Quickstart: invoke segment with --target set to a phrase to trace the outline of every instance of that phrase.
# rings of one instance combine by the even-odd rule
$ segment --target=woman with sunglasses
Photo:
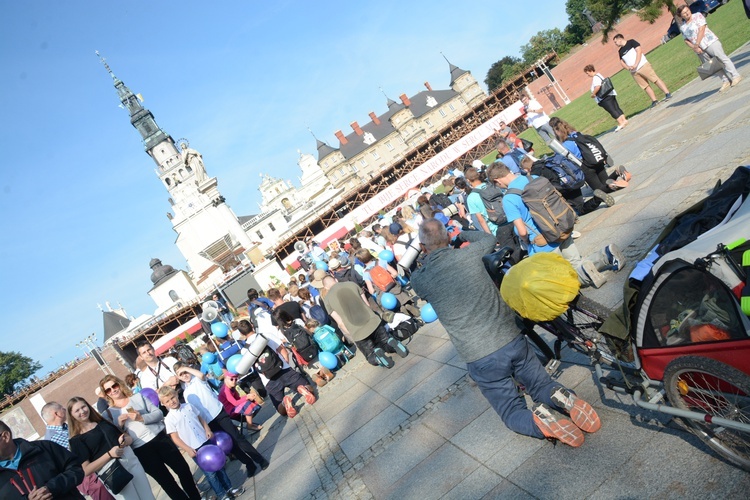
[[[160,409],[141,394],[133,394],[124,381],[113,375],[107,375],[100,382],[100,386],[110,406],[103,414],[105,418],[124,431],[131,437],[133,450],[147,474],[151,476],[171,499],[183,499],[200,500],[200,495],[187,462],[172,441],[165,432],[164,416]],[[166,466],[172,469],[179,479],[182,489],[178,484]]]
[[[67,404],[67,418],[70,449],[81,461],[85,475],[104,472],[114,465],[116,458],[122,465],[134,478],[114,497],[121,500],[153,500],[154,496],[143,468],[130,447],[133,441],[131,437],[103,418],[83,397],[72,397]]]

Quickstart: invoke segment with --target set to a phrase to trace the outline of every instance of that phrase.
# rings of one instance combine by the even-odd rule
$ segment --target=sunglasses
[[[237,380],[237,379],[236,375],[235,377],[232,377],[224,376],[225,380]]]
[[[119,383],[114,383],[112,386],[105,388],[104,389],[105,394],[109,394],[115,389],[120,389],[120,387]]]

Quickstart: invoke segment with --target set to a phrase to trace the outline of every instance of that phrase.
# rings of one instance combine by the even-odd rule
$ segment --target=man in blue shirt
[[[503,206],[507,219],[513,224],[515,231],[521,242],[522,247],[527,249],[529,255],[539,252],[547,252],[558,251],[565,259],[569,261],[578,274],[579,280],[583,286],[593,286],[598,289],[608,280],[601,272],[608,269],[615,271],[621,270],[626,262],[625,258],[616,245],[612,244],[608,245],[593,255],[583,260],[572,238],[568,238],[560,242],[548,242],[542,237],[540,232],[521,196],[514,193],[507,193],[503,198]],[[515,175],[507,166],[500,164],[494,164],[488,170],[488,179],[501,188],[523,190],[535,176],[530,177]]]

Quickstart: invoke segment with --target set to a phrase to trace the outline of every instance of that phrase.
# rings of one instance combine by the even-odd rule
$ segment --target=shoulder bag
[[[614,89],[613,85],[609,77],[605,77],[607,78],[602,78],[602,82],[599,90],[596,94],[596,98],[602,99],[610,95]],[[602,75],[597,75],[600,76]]]
[[[98,474],[99,477],[110,492],[114,495],[116,495],[126,487],[134,477],[122,464],[119,459],[115,458],[111,466],[103,472]],[[114,446],[111,443],[105,432],[102,431],[105,441],[110,448]]]

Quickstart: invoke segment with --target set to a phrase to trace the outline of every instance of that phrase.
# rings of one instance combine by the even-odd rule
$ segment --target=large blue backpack
[[[557,153],[552,156],[543,159],[545,167],[553,171],[557,175],[559,188],[564,191],[569,190],[580,189],[585,183],[585,177],[583,172],[580,167],[560,154]]]

